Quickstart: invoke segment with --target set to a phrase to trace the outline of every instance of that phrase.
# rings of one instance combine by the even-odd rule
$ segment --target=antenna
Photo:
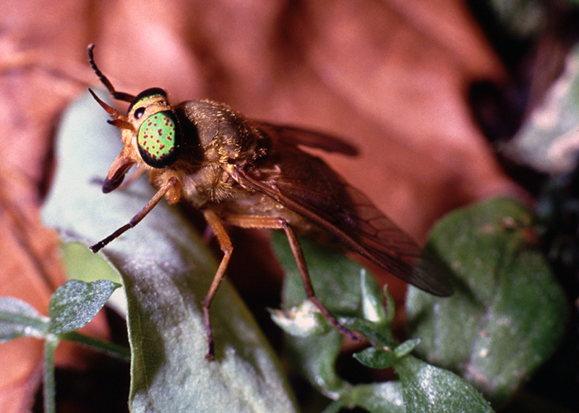
[[[88,47],[89,62],[91,66],[95,73],[108,90],[114,99],[123,101],[131,103],[135,98],[135,96],[127,93],[121,92],[116,91],[112,84],[109,80],[100,70],[96,64],[94,60],[93,52],[95,45],[91,43]]]

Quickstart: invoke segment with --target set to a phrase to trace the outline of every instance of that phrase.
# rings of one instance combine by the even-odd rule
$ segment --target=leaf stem
[[[48,337],[45,341],[44,350],[44,390],[43,394],[44,398],[44,411],[47,413],[56,413],[55,400],[55,370],[54,357],[56,348],[59,342],[59,338],[57,336]]]
[[[102,352],[113,357],[124,360],[130,360],[130,350],[126,347],[102,340],[73,331],[60,336],[61,339],[69,340]]]

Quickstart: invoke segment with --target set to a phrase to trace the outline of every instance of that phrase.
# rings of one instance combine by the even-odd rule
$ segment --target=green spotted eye
[[[144,161],[149,165],[156,168],[162,168],[170,165],[175,161],[179,145],[179,126],[174,113],[171,109],[153,114],[145,119],[138,130],[137,141],[139,151]]]
[[[140,155],[145,163],[155,168],[163,168],[169,166],[175,162],[181,144],[181,130],[178,120],[167,99],[166,91],[158,88],[152,88],[142,92],[134,98],[128,110],[127,115],[129,119],[134,119],[134,124],[138,125],[137,144]]]

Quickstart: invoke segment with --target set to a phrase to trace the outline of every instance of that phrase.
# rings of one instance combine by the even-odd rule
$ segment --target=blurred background
[[[359,157],[321,155],[352,184],[363,191],[391,218],[422,245],[433,223],[449,211],[495,195],[511,195],[533,208],[548,175],[573,170],[577,138],[572,132],[579,119],[570,108],[564,128],[559,115],[545,109],[546,102],[568,102],[579,62],[574,46],[579,34],[578,14],[573,1],[447,1],[419,0],[311,1],[267,0],[163,1],[3,0],[0,4],[0,264],[0,294],[22,298],[44,312],[52,292],[64,280],[55,233],[41,224],[38,211],[50,187],[55,158],[53,153],[54,133],[63,110],[73,99],[98,82],[87,61],[87,44],[95,43],[95,60],[117,89],[134,95],[149,87],[164,87],[173,103],[191,99],[210,99],[225,103],[252,118],[320,130],[343,137],[359,147]],[[0,411],[27,411],[39,389],[42,345],[33,339],[0,344]],[[65,346],[59,352],[59,367],[80,370],[89,362],[79,349]],[[566,139],[528,146],[524,138],[536,136],[537,127],[550,128]],[[90,333],[104,338],[112,334],[110,321],[103,316],[86,327]],[[396,300],[403,300],[405,286],[388,278]]]

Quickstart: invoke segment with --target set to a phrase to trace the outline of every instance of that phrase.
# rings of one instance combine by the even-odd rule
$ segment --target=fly
[[[103,184],[103,192],[108,193],[118,188],[131,167],[137,166],[146,170],[157,192],[144,208],[125,225],[90,248],[95,253],[138,223],[165,197],[171,205],[183,200],[201,211],[219,243],[223,256],[202,305],[208,347],[206,359],[214,359],[214,347],[209,310],[213,298],[225,274],[234,247],[223,224],[246,228],[277,229],[285,232],[297,263],[307,296],[332,325],[351,338],[357,339],[356,334],[342,326],[316,297],[296,234],[336,240],[340,244],[368,259],[404,281],[435,295],[448,296],[453,291],[441,273],[426,271],[426,267],[419,265],[420,249],[411,238],[388,218],[361,192],[350,185],[322,160],[299,149],[298,145],[352,155],[355,151],[350,145],[334,137],[297,128],[278,126],[250,119],[222,104],[206,100],[192,100],[171,106],[165,91],[159,88],[148,89],[135,96],[117,91],[96,65],[93,55],[94,44],[88,48],[90,66],[115,99],[131,103],[125,116],[102,101],[89,89],[94,98],[114,118],[108,122],[122,130],[123,150],[113,163]]]

